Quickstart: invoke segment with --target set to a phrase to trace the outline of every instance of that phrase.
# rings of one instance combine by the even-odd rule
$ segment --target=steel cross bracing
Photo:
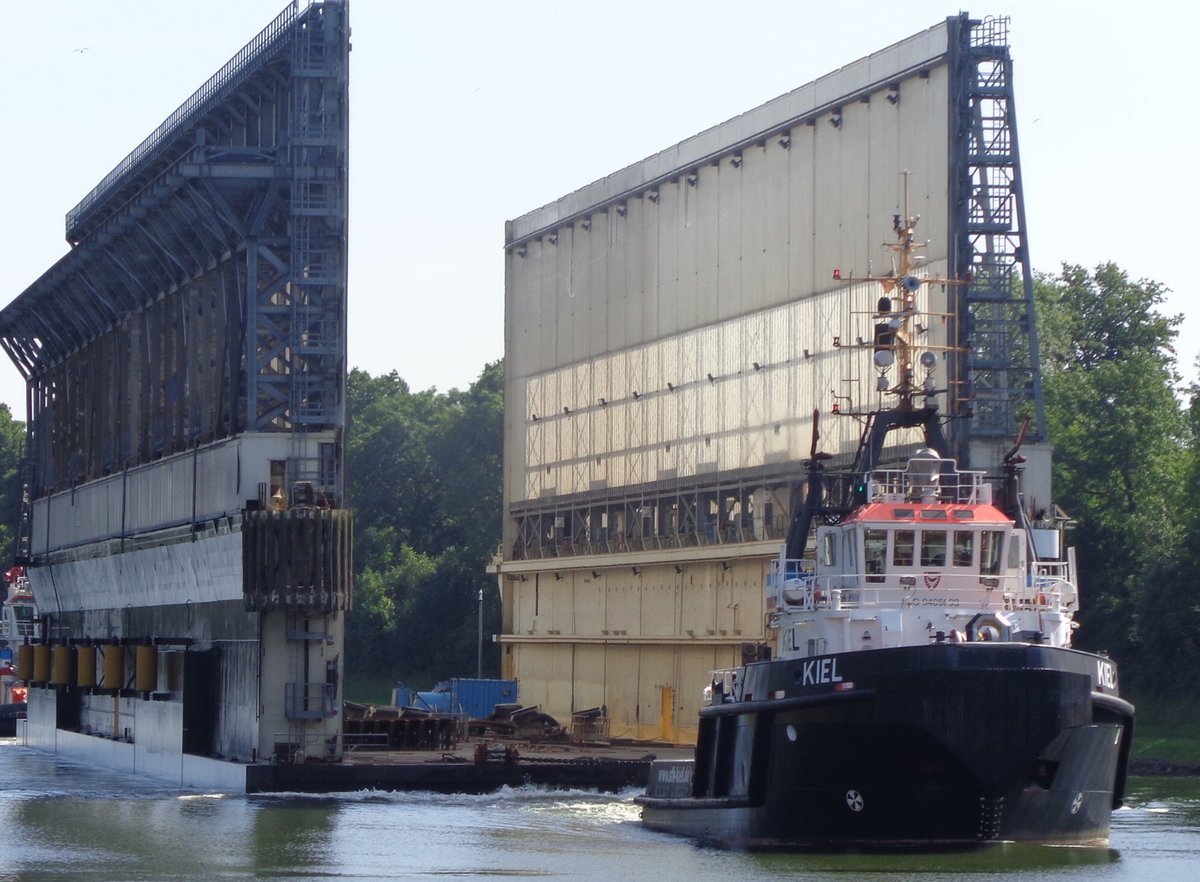
[[[966,422],[971,437],[988,438],[1013,437],[1026,414],[1033,418],[1028,437],[1032,440],[1044,437],[1044,409],[1037,342],[1032,276],[1028,251],[1006,17],[971,21],[964,15],[951,20],[952,84],[951,205],[954,269],[958,278],[969,278],[958,307],[963,352],[952,381],[956,414],[974,417]],[[959,436],[955,443],[965,445],[967,439]]]
[[[323,459],[310,450],[304,438],[309,429],[343,424],[346,266],[345,251],[347,121],[346,108],[346,70],[342,28],[328,19],[317,19],[298,31],[292,45],[291,136],[289,150],[291,171],[290,194],[291,277],[288,292],[290,312],[286,350],[289,363],[286,414],[292,430],[292,450],[289,459],[289,480],[319,483]]]
[[[757,468],[744,474],[728,474],[715,481],[699,477],[693,481],[672,480],[627,489],[625,493],[605,489],[526,503],[512,513],[518,525],[514,547],[505,551],[507,560],[538,560],[681,548],[724,546],[784,538],[793,479],[789,476],[769,475]]]
[[[345,339],[346,262],[345,258],[347,118],[346,111],[346,31],[343,21],[331,15],[311,15],[295,29],[290,48],[289,130],[276,161],[286,162],[286,179],[279,182],[281,237],[285,234],[289,260],[285,263],[271,262],[269,250],[261,252],[265,260],[248,264],[257,276],[260,269],[270,283],[249,285],[251,314],[246,341],[247,377],[247,423],[259,431],[278,429],[305,430],[340,425]],[[254,243],[256,251],[267,247],[262,243]]]
[[[346,183],[348,32],[345,4],[327,0],[297,13],[294,3],[157,129],[67,216],[73,249],[0,313],[0,344],[28,381],[29,444],[34,496],[244,431],[269,432],[341,428],[345,356]],[[322,462],[321,481],[340,494],[340,471]]]

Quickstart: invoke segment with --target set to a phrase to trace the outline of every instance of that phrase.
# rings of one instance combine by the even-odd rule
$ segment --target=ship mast
[[[927,348],[917,355],[915,324],[918,313],[917,294],[924,285],[954,285],[960,282],[938,277],[916,276],[916,253],[928,244],[916,240],[915,231],[920,216],[909,214],[908,172],[904,170],[903,211],[892,216],[895,241],[883,245],[893,253],[893,269],[889,275],[858,277],[853,282],[876,282],[882,289],[874,315],[873,364],[877,371],[876,392],[893,399],[891,408],[880,408],[857,416],[865,416],[866,424],[854,462],[849,489],[839,501],[830,498],[834,485],[824,479],[824,460],[830,457],[816,451],[818,413],[814,412],[814,446],[806,465],[808,486],[803,505],[793,511],[785,552],[788,558],[802,558],[814,517],[839,518],[864,501],[860,496],[868,474],[879,465],[888,433],[901,429],[921,428],[926,446],[947,457],[951,455],[938,412],[934,372],[939,360],[935,352]],[[897,367],[894,383],[889,377],[890,368]],[[917,366],[923,373],[918,383]]]

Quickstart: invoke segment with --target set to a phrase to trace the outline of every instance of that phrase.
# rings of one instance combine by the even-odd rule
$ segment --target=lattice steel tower
[[[1031,417],[1029,440],[1044,440],[1044,410],[1037,343],[1032,276],[1028,252],[1012,80],[1012,62],[1007,41],[1008,18],[971,20],[964,14],[949,20],[952,94],[951,195],[952,228],[958,231],[952,244],[953,274],[972,280],[962,291],[958,311],[963,349],[951,387],[957,390],[955,413],[974,416],[957,424],[966,426],[969,437],[957,437],[956,442],[964,449],[969,440],[1012,438],[1026,414]]]

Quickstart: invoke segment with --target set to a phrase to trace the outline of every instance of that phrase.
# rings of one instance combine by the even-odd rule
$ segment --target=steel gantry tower
[[[951,89],[950,206],[955,241],[950,244],[957,277],[967,279],[958,308],[962,353],[952,382],[958,390],[957,412],[974,417],[964,422],[971,439],[1011,438],[1027,414],[1031,419],[1029,440],[1044,440],[1044,410],[1037,343],[1033,290],[1021,179],[1007,18],[970,19],[964,14],[950,20]],[[970,439],[958,438],[960,446]]]

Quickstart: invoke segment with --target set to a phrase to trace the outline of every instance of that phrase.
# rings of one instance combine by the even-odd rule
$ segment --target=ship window
[[[888,535],[886,530],[870,529],[865,531],[864,543],[867,580],[874,582],[883,581],[882,575],[885,571],[886,565],[887,541]]]
[[[952,518],[958,520],[969,520],[974,519],[974,512],[969,509],[957,509],[952,511]]]
[[[981,564],[980,571],[982,575],[999,575],[1004,533],[1000,531],[985,531],[981,536]]]
[[[912,567],[914,560],[915,534],[913,530],[900,530],[895,532],[894,538],[892,562],[894,567]]]
[[[953,559],[953,567],[969,567],[973,564],[975,532],[971,531],[958,530],[954,532]]]
[[[945,510],[941,509],[926,509],[921,511],[920,515],[922,519],[933,520],[938,520],[947,519],[947,514]]]
[[[897,518],[911,518],[915,517],[915,510],[911,508],[895,508],[892,515]]]
[[[921,567],[944,567],[946,562],[947,535],[945,531],[924,531],[922,535],[921,548]]]

